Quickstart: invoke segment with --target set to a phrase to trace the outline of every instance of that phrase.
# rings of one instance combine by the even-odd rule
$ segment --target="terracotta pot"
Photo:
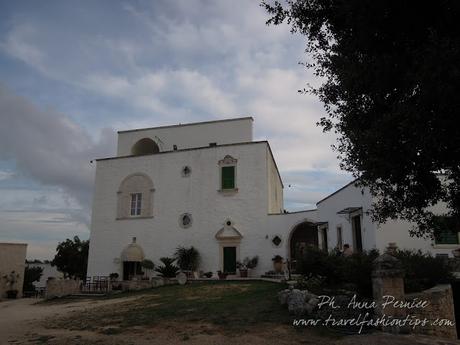
[[[249,277],[248,276],[248,270],[239,270],[240,274],[240,277],[245,278]]]

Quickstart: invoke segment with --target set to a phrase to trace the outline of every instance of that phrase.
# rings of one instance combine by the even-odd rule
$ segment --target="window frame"
[[[223,159],[218,162],[219,172],[218,191],[226,195],[231,195],[238,192],[238,176],[237,159],[236,159],[229,155],[226,155]],[[224,169],[233,168],[233,188],[228,187],[228,189],[224,184],[224,170]]]
[[[440,233],[434,235],[434,246],[441,247],[454,247],[459,245],[460,243],[460,232],[459,225],[455,223],[455,219],[451,216],[437,216],[437,218],[441,221],[445,223],[446,228],[443,231],[445,235],[447,232],[451,232],[453,239],[455,236],[455,242],[449,242],[442,240],[440,242],[439,237]],[[451,225],[454,228],[452,229],[447,228]],[[452,223],[453,224],[448,224],[448,223]]]
[[[144,193],[130,193],[131,198],[130,205],[130,217],[138,217],[142,215],[142,194]],[[134,214],[133,212],[134,210]]]
[[[342,225],[337,225],[336,228],[337,243],[336,247],[340,250],[343,250],[343,229]]]
[[[227,165],[221,167],[221,190],[232,190],[236,188],[236,166],[234,165]],[[231,177],[227,176],[224,175],[226,175],[225,171],[231,172]]]

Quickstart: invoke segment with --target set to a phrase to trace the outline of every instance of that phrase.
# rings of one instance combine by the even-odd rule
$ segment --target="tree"
[[[367,186],[376,198],[372,210],[373,220],[381,222],[398,217],[418,224],[410,233],[420,236],[432,235],[437,223],[433,214],[428,208],[439,202],[445,202],[450,210],[448,214],[458,220],[460,215],[460,142],[458,112],[460,108],[460,26],[458,20],[460,13],[460,2],[452,0],[435,2],[356,0],[293,0],[283,3],[261,3],[272,17],[266,23],[276,25],[287,21],[293,32],[307,36],[306,51],[310,61],[305,63],[323,83],[318,87],[307,86],[302,92],[312,92],[323,102],[327,115],[317,123],[326,131],[334,131],[339,137],[334,149],[338,152],[341,168],[352,173],[360,186]]]
[[[76,278],[85,279],[86,275],[88,258],[89,240],[85,240],[81,241],[78,236],[74,236],[73,240],[69,239],[58,244],[57,249],[57,253],[52,261],[52,265],[56,266],[59,271],[63,272],[64,276],[70,278]]]
[[[43,273],[43,268],[36,266],[38,267],[31,267],[27,266],[25,267],[24,276],[23,291],[35,291],[35,287],[33,283],[34,282],[39,281]]]

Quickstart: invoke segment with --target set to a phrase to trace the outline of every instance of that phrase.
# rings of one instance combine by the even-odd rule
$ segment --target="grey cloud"
[[[85,213],[89,214],[93,177],[93,168],[90,163],[92,158],[113,154],[115,147],[115,137],[112,129],[102,129],[100,139],[96,141],[82,128],[63,114],[50,110],[46,111],[38,108],[25,99],[12,94],[6,87],[0,85],[0,120],[3,124],[0,128],[0,159],[14,159],[18,170],[22,173],[43,184],[60,187],[67,194],[79,202]]]

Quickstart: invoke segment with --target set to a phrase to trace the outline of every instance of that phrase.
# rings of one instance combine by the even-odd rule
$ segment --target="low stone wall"
[[[153,277],[151,280],[139,280],[123,281],[119,282],[122,291],[136,291],[148,289],[160,286],[167,285],[173,285],[178,283],[176,278],[171,278]]]
[[[425,322],[415,327],[411,327],[407,324],[403,329],[398,326],[383,327],[383,330],[395,333],[408,332],[435,336],[440,338],[457,339],[457,334],[455,324],[455,319],[454,304],[452,290],[450,285],[438,285],[432,288],[416,294],[404,294],[404,272],[401,268],[401,263],[389,251],[378,257],[374,262],[374,268],[372,276],[373,290],[374,299],[377,304],[375,308],[375,314],[401,320],[408,317],[413,320],[419,322]],[[394,300],[404,302],[421,302],[426,301],[425,306],[410,308],[405,307],[401,308],[391,305],[382,311],[382,299],[390,295]]]
[[[430,321],[425,327],[416,327],[413,332],[421,334],[438,336],[439,337],[453,339],[457,339],[456,326],[440,325],[434,325],[433,323],[442,319],[451,321],[455,321],[455,316],[453,300],[452,290],[450,285],[437,285],[437,286],[419,293],[406,295],[406,300],[410,301],[415,299],[427,301],[429,303],[427,307],[416,309],[413,311],[409,311],[409,314],[414,317],[421,320],[426,319]]]
[[[46,294],[45,298],[48,299],[67,296],[74,294],[79,294],[80,292],[81,280],[61,279],[48,279],[46,286]]]

